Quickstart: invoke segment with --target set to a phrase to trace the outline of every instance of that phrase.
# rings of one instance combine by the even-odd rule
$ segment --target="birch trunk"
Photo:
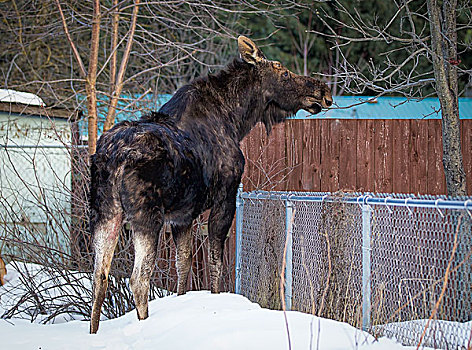
[[[457,0],[445,0],[443,3],[442,12],[438,0],[427,0],[428,11],[431,34],[431,48],[436,85],[437,94],[440,101],[442,117],[443,155],[443,162],[446,180],[447,194],[451,196],[466,196],[466,180],[463,163],[461,147],[459,111],[458,105],[457,54],[456,12]]]

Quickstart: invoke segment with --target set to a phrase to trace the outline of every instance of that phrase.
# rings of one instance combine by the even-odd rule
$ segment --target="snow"
[[[22,319],[0,319],[1,348],[21,350],[38,349],[46,350],[61,349],[174,349],[213,349],[232,350],[255,349],[289,349],[284,312],[265,309],[242,296],[230,293],[212,294],[207,291],[193,291],[181,296],[173,295],[151,301],[149,307],[149,318],[143,321],[138,321],[135,310],[119,318],[101,321],[98,334],[90,335],[88,321],[72,320],[68,322],[43,325]],[[290,333],[291,349],[381,349],[392,350],[405,348],[386,337],[376,340],[370,335],[347,324],[298,312],[290,311],[286,313]],[[0,290],[0,310],[19,296],[17,292],[10,295],[14,284],[18,293],[18,272],[10,268],[6,278],[7,282]],[[37,266],[32,265],[32,270],[36,271]]]
[[[60,323],[69,321],[75,319],[83,319],[72,306],[65,308],[65,312],[58,317],[52,318],[46,313],[42,314],[38,312],[37,303],[32,301],[35,299],[30,297],[25,300],[24,295],[30,295],[34,292],[39,294],[40,299],[54,300],[54,303],[58,305],[75,305],[82,300],[87,299],[87,296],[82,293],[78,295],[77,290],[91,290],[91,282],[87,274],[74,271],[63,271],[59,272],[40,265],[29,263],[9,263],[6,267],[7,273],[4,277],[5,285],[0,288],[0,316],[12,308],[21,303],[21,307],[15,312],[14,317],[31,320],[32,318],[37,323]]]
[[[241,296],[228,293],[213,295],[205,291],[187,293],[182,296],[170,296],[152,301],[150,305],[150,318],[139,322],[134,311],[116,319],[101,321],[99,332],[95,335],[88,335],[88,322],[76,321],[60,324],[47,325],[33,324],[23,320],[1,320],[0,325],[0,334],[9,334],[2,338],[2,348],[10,349],[171,349],[288,349],[288,343],[283,312],[264,309]],[[292,349],[401,349],[401,346],[385,338],[375,341],[373,337],[346,324],[297,312],[287,312]]]
[[[8,89],[0,89],[0,102],[9,103],[15,103],[34,106],[45,106],[44,101],[40,97],[35,94]]]
[[[467,349],[472,335],[472,321],[462,323],[453,321],[441,320],[433,320],[428,323],[428,319],[417,319],[408,321],[391,323],[373,327],[375,332],[376,328],[382,334],[401,335],[406,336],[410,344],[417,344],[426,327],[426,331],[424,335],[423,344],[436,348],[445,349]]]

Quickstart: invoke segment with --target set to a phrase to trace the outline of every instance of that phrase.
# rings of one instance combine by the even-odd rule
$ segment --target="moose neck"
[[[232,126],[234,134],[240,142],[258,122],[263,122],[269,135],[273,125],[281,122],[296,112],[283,110],[277,104],[267,97],[268,94],[264,92],[264,85],[259,71],[252,65],[240,60],[235,60],[223,70],[217,74],[208,76],[205,80],[208,81],[208,85],[214,87],[209,89],[218,97],[223,97],[223,100],[220,105],[223,107],[222,113],[218,115],[225,122]],[[218,105],[221,100],[217,99]]]
[[[219,133],[224,132],[229,134],[239,142],[243,139],[258,122],[264,123],[268,134],[274,124],[281,122],[296,111],[284,111],[273,102],[265,98],[261,78],[256,69],[247,63],[235,59],[223,70],[216,74],[201,78],[179,89],[171,100],[161,108],[160,112],[169,115],[181,128],[191,130],[200,124],[210,128],[217,129]]]

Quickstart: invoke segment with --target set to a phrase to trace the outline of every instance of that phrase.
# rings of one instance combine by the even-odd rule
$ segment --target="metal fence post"
[[[239,186],[236,201],[236,224],[235,231],[236,235],[235,240],[236,247],[235,248],[235,293],[240,295],[241,285],[241,274],[240,270],[241,258],[241,241],[243,221],[243,210],[244,202],[242,198],[243,187],[242,182]]]
[[[285,231],[287,246],[284,276],[285,274],[284,289],[286,310],[291,310],[292,304],[292,241],[293,225],[293,221],[294,207],[292,202],[286,199],[285,204],[286,209],[285,222]]]
[[[371,233],[372,229],[371,224],[372,210],[371,205],[365,204],[365,198],[362,207],[362,329],[365,331],[369,331],[371,327]]]

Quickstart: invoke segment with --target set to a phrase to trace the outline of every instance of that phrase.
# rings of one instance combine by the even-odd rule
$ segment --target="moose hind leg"
[[[105,296],[106,291],[108,284],[108,276],[114,252],[118,239],[122,222],[121,212],[105,222],[102,222],[96,225],[93,233],[94,235],[94,247],[95,257],[93,277],[93,301],[90,325],[90,333],[95,333],[98,331],[101,309]]]
[[[157,254],[157,249],[159,233],[162,224],[160,224],[154,232],[133,231],[133,239],[135,255],[133,271],[130,281],[130,286],[134,297],[138,319],[143,320],[148,317],[148,299],[150,284],[150,280],[153,270]]]
[[[211,293],[219,293],[220,289],[220,284],[223,266],[223,255],[225,240],[225,238],[217,237],[212,238],[214,239],[210,239],[209,261],[210,277],[210,287]]]
[[[178,277],[177,294],[180,295],[184,294],[186,291],[186,287],[191,266],[192,260],[192,244],[191,225],[184,228],[177,226],[172,226],[172,233],[177,253],[177,259],[176,264]]]
[[[225,241],[232,223],[236,207],[234,198],[230,198],[219,205],[214,206],[211,211],[209,221],[209,243],[210,247],[209,252],[210,278],[210,287],[212,293],[219,293],[223,262],[223,253]]]

